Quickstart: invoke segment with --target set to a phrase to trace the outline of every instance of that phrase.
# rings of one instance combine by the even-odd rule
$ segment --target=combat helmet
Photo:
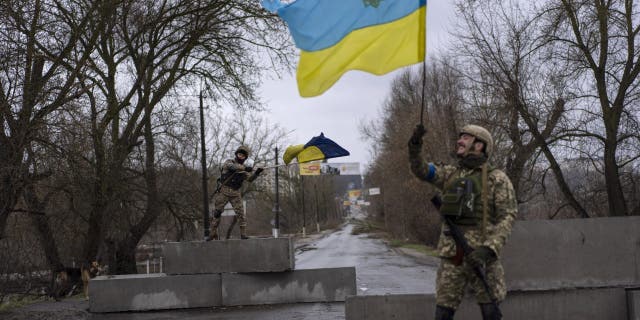
[[[476,125],[466,125],[460,130],[460,134],[468,134],[473,136],[477,139],[485,143],[485,153],[488,159],[490,157],[493,151],[493,140],[490,132],[486,129],[480,126]]]
[[[246,158],[248,158],[250,154],[250,151],[248,147],[243,145],[241,145],[241,146],[237,148],[234,154],[240,153],[244,154]]]

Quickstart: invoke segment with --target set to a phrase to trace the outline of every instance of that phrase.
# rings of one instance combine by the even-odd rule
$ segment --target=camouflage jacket
[[[502,248],[511,232],[517,213],[517,203],[513,186],[510,180],[504,172],[497,169],[488,171],[487,182],[488,197],[487,201],[490,208],[485,233],[485,239],[482,239],[482,226],[461,226],[469,245],[474,248],[481,246],[486,246],[490,248],[499,256]],[[432,184],[441,191],[450,183],[456,179],[470,176],[481,171],[481,167],[470,169],[459,166],[428,164],[419,156],[411,156],[411,170],[419,178]],[[447,225],[442,224],[438,245],[438,252],[441,257],[452,257],[456,255],[456,247],[453,238],[449,234]]]
[[[235,159],[227,159],[223,164],[221,170],[221,181],[222,185],[219,191],[227,195],[232,196],[241,195],[240,189],[244,181],[253,182],[257,177],[254,170],[253,174],[245,171],[245,166],[235,161]]]

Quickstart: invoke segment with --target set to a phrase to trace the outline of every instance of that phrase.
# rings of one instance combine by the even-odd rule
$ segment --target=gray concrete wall
[[[640,320],[640,288],[631,289],[627,290],[627,301],[629,317],[627,318],[630,320]]]
[[[200,274],[234,272],[278,272],[295,269],[295,262],[293,244],[293,240],[289,238],[251,238],[253,239],[240,240],[236,239],[205,242],[201,241],[185,242],[171,242],[163,244],[162,248],[165,259],[165,274]]]
[[[272,273],[237,273],[182,275],[173,275],[159,274],[102,276],[92,279],[89,286],[90,304],[90,312],[115,312],[225,306],[310,302],[325,302],[344,301],[347,296],[356,294],[356,279],[354,266],[344,268],[311,269]]]
[[[222,297],[223,305],[228,306],[309,302],[321,302],[344,301],[348,295],[356,295],[356,275],[354,266],[343,268],[308,269],[277,273],[252,273],[222,274]]]
[[[625,289],[620,288],[604,288],[600,289],[587,289],[542,291],[510,292],[507,298],[501,305],[504,319],[533,320],[550,319],[578,320],[627,319],[627,306]],[[435,296],[431,294],[411,294],[407,295],[353,296],[347,297],[345,309],[347,320],[385,320],[389,319],[422,320],[431,318],[435,312]],[[455,320],[480,319],[480,311],[478,305],[470,298],[466,298],[456,313]]]
[[[146,274],[136,275],[98,276],[89,282],[90,312],[112,312],[169,309],[207,307],[220,306],[222,302],[221,289],[221,278],[219,274],[166,276],[166,274]]]
[[[618,218],[602,218],[559,220],[518,221],[504,249],[503,260],[509,290],[543,290],[564,288],[630,286],[640,285],[640,217],[620,217]]]

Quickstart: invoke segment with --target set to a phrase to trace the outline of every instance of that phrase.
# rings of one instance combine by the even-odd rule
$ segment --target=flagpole
[[[424,31],[423,38],[424,44],[424,48],[422,68],[422,82],[421,101],[420,124],[420,125],[424,125],[424,119],[425,101],[424,97],[425,93],[426,79],[426,53],[427,55],[426,46],[426,5],[428,4],[425,4],[425,13],[424,22],[425,20],[423,31]]]
[[[264,169],[268,169],[277,168],[287,166],[290,164],[277,164],[275,165],[261,167]]]

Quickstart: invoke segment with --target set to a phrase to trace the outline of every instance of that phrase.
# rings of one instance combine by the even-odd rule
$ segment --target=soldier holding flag
[[[244,146],[240,146],[235,152],[235,157],[224,162],[221,169],[222,171],[219,181],[219,185],[213,196],[214,204],[214,211],[211,226],[211,239],[219,240],[218,228],[224,208],[227,203],[231,203],[239,223],[241,236],[242,239],[249,239],[246,233],[247,223],[242,201],[242,195],[240,190],[244,181],[252,182],[258,177],[264,168],[258,168],[253,172],[253,167],[244,165],[245,160],[248,158],[250,153],[248,148]]]
[[[517,203],[514,189],[511,182],[505,173],[488,165],[488,160],[493,150],[493,140],[488,130],[476,125],[467,125],[460,131],[455,152],[459,162],[457,166],[428,164],[421,158],[422,138],[426,131],[422,125],[418,124],[409,143],[409,153],[412,172],[420,179],[430,183],[441,190],[441,201],[440,212],[452,226],[444,224],[439,238],[438,249],[441,260],[436,279],[436,320],[452,320],[468,285],[473,290],[484,320],[498,320],[502,317],[498,305],[506,296],[506,288],[503,268],[500,259],[501,250],[510,234],[517,212]],[[465,255],[461,244],[454,241],[453,232],[459,231],[467,248],[471,247],[469,254]]]

